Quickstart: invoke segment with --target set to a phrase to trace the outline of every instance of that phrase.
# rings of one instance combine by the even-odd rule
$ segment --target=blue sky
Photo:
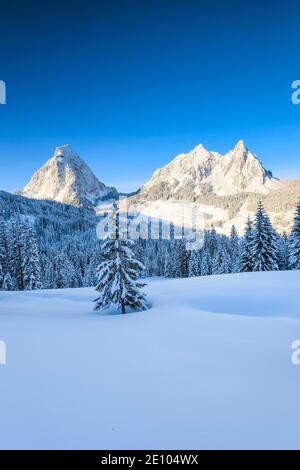
[[[11,1],[1,7],[0,50],[0,79],[7,83],[7,105],[0,105],[0,189],[11,190],[23,187],[34,171],[50,158],[56,146],[69,143],[91,167],[99,179],[124,191],[134,190],[150,177],[156,168],[165,164],[177,154],[189,150],[200,143],[211,150],[226,152],[241,138],[260,158],[264,165],[280,177],[300,177],[300,107],[291,104],[291,82],[300,78],[299,33],[300,4],[296,0],[282,1],[163,0],[57,1]]]

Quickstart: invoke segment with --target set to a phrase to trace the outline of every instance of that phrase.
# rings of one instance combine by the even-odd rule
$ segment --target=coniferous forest
[[[0,192],[0,290],[29,290],[45,288],[50,289],[94,286],[98,283],[97,269],[101,262],[101,241],[97,239],[95,228],[99,219],[93,211],[48,201],[38,201]],[[213,227],[204,233],[204,240],[202,248],[197,250],[189,250],[186,241],[182,239],[159,240],[143,239],[137,240],[133,249],[135,257],[145,266],[142,276],[189,277],[255,271],[264,271],[300,269],[300,202],[296,209],[294,224],[290,234],[278,234],[273,227],[267,214],[260,202],[254,219],[245,221],[244,237],[239,237],[233,225],[230,236],[219,235]]]

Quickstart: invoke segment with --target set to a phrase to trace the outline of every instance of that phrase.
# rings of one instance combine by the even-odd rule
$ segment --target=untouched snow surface
[[[291,363],[291,342],[300,338],[299,290],[300,271],[290,272],[253,273],[175,280],[152,279],[146,289],[153,307],[147,311],[125,315],[97,314],[92,312],[93,289],[85,289],[7,293],[0,292],[0,339],[7,343],[7,366],[0,366],[0,448],[4,449],[147,448],[155,449],[230,448],[300,448],[300,367]]]

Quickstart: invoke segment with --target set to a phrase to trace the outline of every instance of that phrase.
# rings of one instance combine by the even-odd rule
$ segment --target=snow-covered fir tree
[[[284,232],[282,236],[278,236],[278,242],[279,262],[279,269],[282,270],[288,270],[289,268],[289,241],[286,232]]]
[[[296,210],[292,232],[289,241],[289,264],[291,269],[300,269],[300,200],[297,205]]]
[[[268,216],[265,212],[262,203],[259,202],[256,214],[251,247],[251,251],[253,262],[253,271],[271,271],[279,269],[278,260],[278,246],[277,244],[278,238],[272,226]]]
[[[200,276],[201,274],[201,254],[200,250],[191,250],[190,253],[188,263],[188,277],[193,277]]]
[[[182,263],[180,257],[180,256],[182,252],[179,248],[179,245],[178,240],[171,239],[173,240],[170,240],[170,248],[169,252],[167,256],[166,265],[165,275],[166,277],[175,278],[183,277],[182,274]]]
[[[6,226],[2,217],[0,217],[0,263],[4,272],[7,272],[8,255],[7,250],[7,243]]]
[[[138,280],[144,268],[143,264],[135,258],[133,253],[134,241],[123,237],[119,232],[119,215],[117,212],[116,217],[116,229],[115,234],[111,234],[103,243],[101,247],[101,257],[103,260],[98,268],[98,283],[95,290],[99,292],[99,296],[96,300],[95,310],[107,309],[112,306],[124,314],[127,308],[134,310],[145,310],[147,307],[145,294],[141,290],[146,284]]]
[[[203,249],[200,251],[202,252],[201,257],[201,274],[202,276],[211,275],[212,273],[212,260],[208,248],[204,245]]]
[[[229,254],[224,243],[220,243],[217,252],[214,257],[212,265],[212,274],[226,274],[230,273],[231,267],[231,259]]]
[[[49,259],[45,253],[44,252],[41,256],[41,266],[43,283],[43,287],[46,289],[50,289],[55,287],[54,284],[54,269],[53,260],[49,260]]]
[[[95,267],[93,263],[91,262],[87,267],[84,274],[82,284],[85,287],[96,286],[97,280],[96,268]]]
[[[6,273],[6,274],[3,281],[2,288],[3,291],[8,291],[17,290],[17,288],[18,288],[15,280],[13,280],[9,273]]]
[[[20,216],[11,218],[8,225],[8,262],[7,260],[8,267],[8,271],[12,278],[15,282],[18,290],[24,290],[24,279],[22,257],[24,253],[24,239],[23,234],[24,228]]]
[[[44,286],[42,285],[41,272],[41,265],[39,252],[35,229],[32,224],[27,222],[28,223],[23,225],[22,242],[22,265],[23,281],[24,289],[29,290],[40,289]]]
[[[80,287],[78,278],[77,274],[73,265],[68,258],[65,253],[58,253],[54,259],[53,264],[54,273],[53,271],[54,281],[54,288],[62,289],[63,288],[72,287],[70,288]]]
[[[5,273],[2,267],[1,262],[0,265],[0,290],[2,290],[3,286],[4,279],[5,277]]]
[[[181,240],[177,240],[177,255],[180,262],[180,277],[184,278],[188,277],[188,251],[186,247],[186,240],[184,239],[179,239]]]
[[[244,235],[242,242],[241,256],[240,263],[240,268],[241,272],[249,272],[253,271],[253,259],[252,254],[253,232],[253,224],[250,218],[251,217],[248,217],[245,228]]]
[[[240,272],[240,255],[239,238],[235,226],[233,225],[231,229],[230,240],[230,272],[235,273]]]
[[[213,259],[218,250],[219,241],[218,236],[218,235],[216,231],[213,226],[211,230],[206,230],[204,234],[204,245],[208,250],[210,254],[211,259]]]

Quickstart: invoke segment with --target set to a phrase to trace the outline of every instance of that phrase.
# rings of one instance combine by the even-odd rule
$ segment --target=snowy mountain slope
[[[244,193],[238,195],[223,197],[216,196],[212,194],[201,196],[195,201],[181,200],[149,200],[138,197],[130,198],[126,203],[128,210],[132,213],[136,213],[145,218],[157,221],[158,219],[168,222],[172,222],[176,227],[195,228],[201,230],[214,228],[220,233],[229,235],[231,230],[232,225],[235,225],[240,235],[243,235],[246,220],[249,216],[254,220],[258,202],[262,201],[264,206],[268,213],[274,227],[281,233],[285,232],[289,233],[291,229],[293,222],[295,208],[300,194],[300,181],[286,181],[281,189],[272,191],[268,194]],[[125,204],[123,200],[120,204],[121,209]]]
[[[93,289],[77,289],[8,293],[0,292],[0,337],[7,345],[7,366],[0,366],[0,401],[6,405],[0,408],[0,448],[5,449],[66,449],[113,449],[140,448],[159,449],[300,448],[299,413],[300,367],[291,363],[291,342],[300,338],[300,321],[298,299],[300,271],[255,273],[172,280],[150,279],[147,291],[153,307],[148,311],[124,315],[94,314],[92,310]]]
[[[245,222],[248,216],[253,217],[256,210],[257,203],[261,200],[268,211],[275,227],[281,232],[290,230],[293,217],[293,212],[300,193],[300,181],[280,181],[272,176],[271,172],[265,169],[254,153],[247,149],[243,141],[239,141],[233,149],[224,155],[206,150],[203,146],[199,145],[189,153],[181,154],[163,168],[157,170],[136,196],[131,197],[128,202],[129,210],[151,218],[169,221],[180,226],[184,217],[184,225],[190,227],[194,226],[200,229],[210,229],[213,225],[217,231],[228,235],[234,223],[240,235],[243,233]]]
[[[165,198],[183,199],[194,198],[206,192],[211,192],[218,196],[227,196],[246,192],[250,192],[266,194],[272,189],[277,188],[280,184],[272,175],[272,173],[266,170],[254,154],[246,148],[244,143],[241,139],[232,150],[223,156],[216,152],[209,152],[201,145],[199,145],[189,153],[179,155],[172,161],[164,167],[156,171],[148,182],[141,188],[141,195],[145,197],[150,197],[154,199]]]
[[[23,195],[31,198],[51,200],[77,206],[94,204],[101,200],[112,198],[116,198],[118,194],[115,188],[107,187],[99,181],[82,159],[73,151],[69,145],[65,145],[57,147],[53,156],[48,162],[33,175],[30,181],[24,188]]]
[[[121,203],[122,206],[126,205],[130,212],[152,218],[159,218],[178,225],[182,223],[182,207],[186,211],[185,220],[190,218],[190,213],[196,214],[194,220],[188,221],[188,226],[210,229],[212,225],[220,232],[229,234],[232,223],[236,225],[238,232],[242,235],[246,218],[254,215],[258,201],[262,200],[271,217],[272,223],[281,232],[290,230],[294,209],[300,193],[300,181],[280,181],[272,176],[271,172],[265,169],[254,153],[247,149],[243,141],[239,141],[231,151],[224,155],[206,150],[201,144],[190,152],[178,156],[163,168],[157,170],[149,181],[134,195],[129,195],[126,201]],[[119,197],[115,188],[109,188],[99,181],[83,161],[67,145],[57,148],[53,157],[39,170],[34,174],[30,182],[24,189],[23,195],[32,198],[53,200],[76,206],[94,207],[97,214],[111,210],[111,202]]]

